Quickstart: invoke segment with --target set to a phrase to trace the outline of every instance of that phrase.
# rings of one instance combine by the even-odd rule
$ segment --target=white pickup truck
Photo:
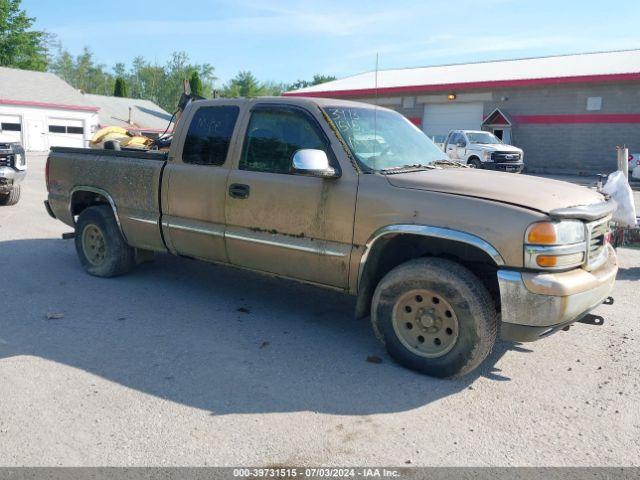
[[[2,128],[0,124],[0,206],[4,206],[13,205],[17,203],[20,197],[20,184],[26,175],[26,158],[24,150],[21,145],[8,135],[3,135]]]
[[[485,131],[453,130],[447,136],[443,148],[448,157],[452,160],[461,162],[475,168],[491,169],[519,173],[524,169],[523,156],[523,150],[513,146],[505,144],[493,134]]]

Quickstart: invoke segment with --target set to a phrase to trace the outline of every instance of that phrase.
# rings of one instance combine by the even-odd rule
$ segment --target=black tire
[[[468,160],[467,164],[473,168],[481,169],[482,167],[482,162],[476,157],[472,157]]]
[[[78,256],[83,267],[89,274],[100,277],[112,277],[128,273],[136,264],[135,249],[127,245],[119,229],[111,207],[106,205],[90,207],[81,213],[76,224],[75,235],[75,245]],[[97,259],[91,255],[91,242],[88,237],[91,232],[102,237],[101,246],[102,252]]]
[[[388,352],[397,362],[406,367],[436,377],[448,377],[461,376],[474,370],[489,354],[495,342],[497,334],[497,317],[494,303],[487,289],[473,273],[461,265],[449,260],[437,258],[417,258],[409,261],[393,269],[380,281],[373,296],[371,317],[375,333],[385,345]],[[427,358],[416,353],[406,346],[394,327],[393,315],[396,304],[410,292],[421,289],[435,292],[451,305],[454,312],[457,324],[456,338],[451,343],[450,350],[439,356]]]
[[[20,198],[21,194],[21,186],[16,184],[9,193],[4,194],[0,194],[0,206],[9,206],[17,204]]]

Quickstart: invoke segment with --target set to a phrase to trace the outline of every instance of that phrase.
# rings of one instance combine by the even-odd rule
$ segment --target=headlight
[[[483,154],[483,160],[486,161],[491,161],[491,152],[489,151],[484,151]]]
[[[526,237],[526,243],[537,245],[561,245],[581,242],[585,242],[585,227],[584,223],[578,220],[567,220],[559,222],[541,222],[532,224],[527,230]]]
[[[527,268],[560,270],[576,267],[584,264],[586,249],[586,228],[583,222],[576,220],[568,220],[557,222],[541,222],[532,224],[527,230],[525,236],[525,254],[524,263]]]

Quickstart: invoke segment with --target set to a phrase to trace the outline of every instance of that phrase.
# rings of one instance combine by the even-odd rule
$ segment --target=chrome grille
[[[588,237],[587,266],[592,266],[597,263],[605,247],[605,237],[609,230],[609,222],[610,218],[603,219],[587,224]]]
[[[9,167],[13,166],[13,163],[14,155],[10,154],[6,154],[0,153],[0,166],[4,166]]]
[[[516,152],[494,151],[496,152],[492,152],[491,157],[494,162],[503,162],[507,163],[512,162],[520,162],[520,153]]]

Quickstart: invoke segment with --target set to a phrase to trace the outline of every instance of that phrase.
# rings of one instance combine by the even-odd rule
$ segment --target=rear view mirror
[[[301,149],[294,153],[292,164],[292,171],[299,174],[327,178],[334,178],[339,176],[333,167],[330,166],[329,160],[325,152],[321,150],[311,149]]]

